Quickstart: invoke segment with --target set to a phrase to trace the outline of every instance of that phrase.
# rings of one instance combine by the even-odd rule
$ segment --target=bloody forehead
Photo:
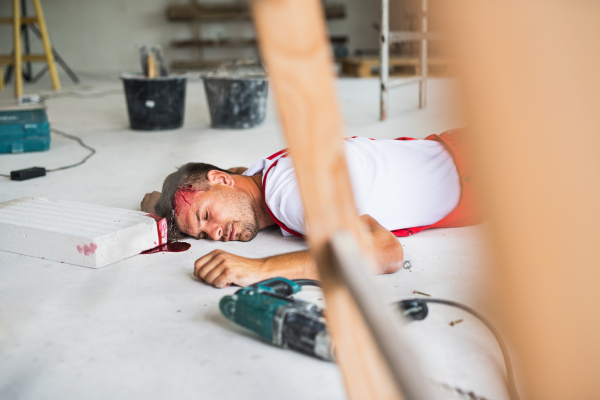
[[[189,186],[179,188],[175,193],[174,202],[174,208],[175,216],[179,215],[180,212],[184,209],[192,206],[192,199],[200,190],[193,189],[192,185],[187,185]]]
[[[189,210],[193,205],[195,195],[203,190],[194,189],[192,185],[187,185],[187,186],[178,188],[174,195],[172,212],[171,223],[170,228],[174,230],[174,231],[178,230],[183,232],[180,225],[181,221],[177,221],[179,214],[183,213],[184,215],[186,214],[185,210]]]

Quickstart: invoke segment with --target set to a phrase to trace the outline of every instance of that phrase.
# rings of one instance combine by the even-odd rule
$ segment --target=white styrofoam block
[[[144,212],[65,201],[54,201],[39,197],[24,197],[0,203],[0,250],[94,268],[99,268],[135,255],[161,244],[163,237],[158,231],[162,224]],[[163,220],[162,225],[167,222]]]

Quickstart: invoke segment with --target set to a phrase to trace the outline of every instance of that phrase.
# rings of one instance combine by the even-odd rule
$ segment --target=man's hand
[[[144,197],[141,203],[141,210],[148,213],[152,214],[156,214],[155,208],[160,198],[161,194],[160,192],[155,191],[151,193],[147,193]]]
[[[218,288],[223,288],[234,284],[240,286],[247,286],[262,280],[267,279],[265,272],[265,263],[263,259],[251,259],[235,255],[222,250],[215,250],[200,258],[195,262],[194,275],[199,279]]]
[[[262,280],[280,276],[290,279],[320,279],[318,274],[317,267],[308,251],[301,251],[271,256],[260,259],[251,259],[234,255],[222,250],[214,250],[196,261],[194,271],[196,277],[216,287],[221,288],[232,285],[247,286]],[[370,233],[372,253],[375,259],[377,268],[373,273],[380,274],[394,273],[401,267],[403,260],[403,249],[397,238],[367,214],[358,217]]]

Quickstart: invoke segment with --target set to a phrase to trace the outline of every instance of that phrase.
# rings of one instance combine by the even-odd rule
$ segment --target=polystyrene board
[[[38,197],[25,197],[0,203],[0,250],[94,268],[100,268],[140,253],[145,250],[153,248],[162,243],[156,220],[144,212],[65,201],[56,201]]]

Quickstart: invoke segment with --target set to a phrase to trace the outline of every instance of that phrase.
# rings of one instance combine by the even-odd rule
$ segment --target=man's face
[[[198,239],[209,238],[215,240],[228,241],[232,240],[249,241],[257,235],[259,228],[258,214],[251,196],[247,193],[236,188],[223,185],[215,185],[206,191],[201,191],[190,188],[178,190],[175,196],[175,222],[181,231]]]

